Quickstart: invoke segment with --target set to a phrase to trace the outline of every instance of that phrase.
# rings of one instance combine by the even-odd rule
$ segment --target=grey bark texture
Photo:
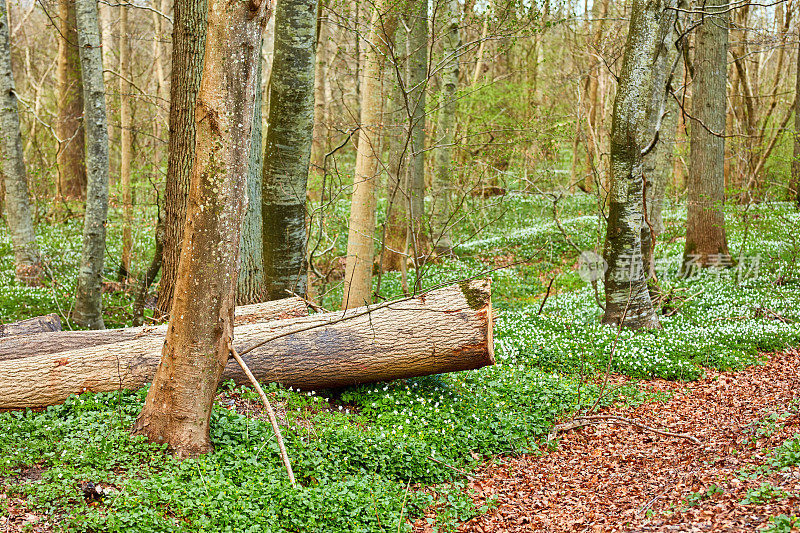
[[[165,213],[165,238],[163,248],[163,262],[156,309],[163,315],[170,314],[183,237],[191,175],[195,154],[196,127],[195,122],[195,107],[202,74],[206,34],[207,0],[174,0],[174,16],[169,123],[169,147],[164,207]]]
[[[374,309],[358,308],[350,311],[318,314],[304,318],[283,320],[238,327],[233,345],[240,352],[259,343],[264,343],[242,356],[259,382],[280,382],[286,386],[315,390],[472,369],[494,364],[492,308],[488,281],[478,280],[428,293],[422,297],[400,301]],[[159,361],[164,337],[146,336],[138,339],[49,354],[38,354],[16,360],[0,361],[0,409],[46,406],[64,401],[70,394],[140,388],[152,379],[154,373],[166,364]],[[232,379],[239,383],[249,383],[240,367],[232,360],[219,369],[223,380]]]
[[[670,0],[634,0],[631,10],[631,18],[613,112],[611,143],[611,184],[609,196],[609,210],[604,255],[607,266],[605,277],[606,308],[602,323],[633,328],[658,328],[659,324],[652,305],[642,255],[642,230],[645,224],[643,209],[644,200],[643,165],[642,151],[652,140],[652,132],[647,119],[647,112],[652,95],[654,80],[653,68],[661,35],[660,28],[665,17],[675,16],[673,10],[665,10]]]
[[[109,168],[108,137],[102,52],[98,19],[97,4],[95,0],[76,0],[76,13],[84,95],[84,115],[87,171],[87,188],[82,247],[73,317],[76,323],[91,329],[103,329],[101,280],[103,272],[109,190]]]
[[[240,261],[237,278],[237,289],[236,304],[240,305],[264,301],[266,297],[264,293],[262,226],[262,173],[263,169],[262,130],[262,103],[263,97],[262,82],[263,61],[259,58],[256,77],[256,97],[253,117],[247,181],[247,205],[242,226],[240,245]]]
[[[0,143],[1,169],[4,186],[4,200],[8,226],[11,236],[15,260],[15,273],[18,280],[24,283],[33,283],[38,279],[40,267],[40,258],[32,219],[28,183],[24,159],[16,93],[11,61],[9,19],[5,0],[0,0]]]
[[[433,178],[433,233],[432,238],[435,251],[440,254],[450,254],[452,249],[451,227],[453,223],[453,186],[452,147],[455,137],[455,117],[457,108],[456,93],[458,87],[459,71],[458,52],[461,45],[459,26],[459,5],[457,0],[449,0],[445,5],[446,10],[442,14],[445,21],[442,39],[442,52],[444,65],[440,74],[440,95],[437,122],[437,141],[439,145],[435,153],[435,172]]]
[[[60,140],[57,155],[58,179],[58,190],[61,195],[68,198],[85,198],[87,182],[85,156],[83,116],[83,90],[76,21],[76,0],[58,0],[58,39],[57,86],[58,95],[57,104],[58,115],[55,127],[56,134]]]
[[[673,171],[674,147],[678,116],[678,105],[671,93],[673,77],[678,75],[681,64],[675,62],[680,60],[679,51],[675,44],[676,34],[674,30],[675,11],[666,12],[662,20],[654,64],[653,84],[647,112],[647,119],[653,144],[643,157],[643,175],[645,198],[645,223],[642,229],[642,246],[643,264],[648,274],[648,278],[655,280],[655,264],[654,253],[656,237],[664,231],[662,211],[666,186]]]
[[[301,295],[305,294],[307,279],[306,248],[307,237],[306,220],[306,191],[314,122],[314,82],[317,10],[317,0],[286,0],[277,3],[275,15],[275,44],[270,89],[269,113],[263,171],[262,199],[263,250],[265,293],[270,300],[286,297],[288,291]]]
[[[410,29],[406,43],[408,56],[407,64],[407,108],[410,136],[408,171],[409,213],[408,249],[416,266],[423,260],[428,239],[425,224],[424,208],[425,192],[425,156],[426,96],[428,81],[428,0],[412,0],[409,21]]]
[[[688,273],[695,267],[719,266],[730,265],[731,260],[727,242],[724,217],[724,194],[725,190],[724,169],[725,143],[724,135],[726,130],[726,95],[729,5],[728,0],[708,0],[704,9],[708,13],[697,31],[695,42],[694,73],[692,84],[692,114],[688,184],[686,241],[684,251],[684,271]]]

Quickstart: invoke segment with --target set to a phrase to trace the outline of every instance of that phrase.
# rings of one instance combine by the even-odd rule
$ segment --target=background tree
[[[266,296],[269,300],[285,298],[289,292],[305,295],[307,282],[306,243],[306,194],[314,121],[314,82],[316,34],[317,30],[317,0],[280,0],[276,7],[274,56],[270,80],[269,123],[267,130],[262,187],[262,218],[264,277]]]
[[[256,91],[260,90],[257,79],[260,45],[269,7],[267,2],[229,4],[220,0],[210,0],[208,7],[207,35],[201,83],[197,97],[196,156],[193,164],[188,214],[175,289],[174,304],[161,361],[134,429],[135,433],[146,435],[152,441],[166,443],[181,457],[208,452],[211,448],[209,420],[218,385],[228,358],[233,334],[233,315],[236,289],[235,274],[238,259],[241,225],[244,214],[246,183]]]
[[[174,15],[169,124],[169,149],[164,204],[165,228],[162,273],[159,285],[157,308],[162,315],[168,315],[171,309],[176,275],[181,252],[190,178],[195,155],[195,107],[202,74],[206,32],[207,0],[175,0]]]
[[[0,169],[2,174],[5,192],[5,208],[14,250],[15,272],[18,279],[23,282],[36,283],[40,272],[40,258],[31,213],[28,183],[24,159],[18,112],[17,98],[11,61],[9,18],[5,0],[0,0],[0,134],[2,162]]]
[[[397,22],[397,15],[392,4],[381,1],[376,3],[371,23],[368,41],[374,45],[367,49],[364,66],[359,136],[348,232],[348,239],[342,308],[347,309],[371,303],[372,295],[372,270],[375,253],[374,233],[377,183],[380,176],[380,150],[382,123],[382,81],[385,60]]]
[[[85,153],[83,115],[83,91],[76,21],[76,0],[58,0],[58,97],[58,117],[55,130],[59,140],[57,155],[58,181],[58,189],[61,195],[70,198],[85,198],[87,183]]]
[[[122,190],[123,224],[123,231],[122,254],[119,271],[119,279],[123,281],[130,275],[132,246],[133,203],[132,192],[132,158],[133,144],[132,140],[133,128],[131,113],[131,82],[132,74],[130,56],[128,17],[128,7],[120,4],[119,41],[120,60],[119,65],[120,73],[119,80],[120,102],[120,182]]]
[[[86,126],[87,187],[81,258],[73,317],[76,323],[91,329],[105,329],[102,311],[102,279],[104,260],[109,192],[109,171],[108,138],[102,52],[98,22],[97,3],[93,0],[76,0],[76,15],[84,95],[84,114]]]
[[[704,7],[706,15],[696,34],[694,60],[693,58],[691,145],[688,180],[686,241],[684,251],[684,269],[690,265],[705,266],[729,266],[731,260],[726,236],[723,205],[725,193],[724,160],[725,155],[726,93],[729,3],[725,0],[710,0]]]

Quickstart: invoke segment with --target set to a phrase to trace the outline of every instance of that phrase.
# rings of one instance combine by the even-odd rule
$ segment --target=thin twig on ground
[[[693,442],[698,445],[702,444],[700,440],[693,436],[688,434],[671,432],[651,427],[632,419],[615,415],[593,415],[591,416],[582,416],[574,418],[572,421],[554,426],[549,435],[547,441],[551,442],[559,432],[563,432],[586,426],[605,422],[607,423],[631,425],[643,430],[666,436],[682,438]]]
[[[297,484],[294,475],[282,437],[275,413],[266,395],[258,382],[246,364],[232,345],[229,348],[231,354],[247,376],[251,383],[257,391],[265,406],[271,424],[275,432],[280,454],[286,468],[290,482],[293,488],[297,488]]]

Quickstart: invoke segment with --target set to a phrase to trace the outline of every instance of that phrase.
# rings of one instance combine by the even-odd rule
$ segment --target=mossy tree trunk
[[[134,426],[134,433],[146,435],[151,441],[165,443],[181,458],[211,451],[209,420],[215,394],[229,355],[234,325],[235,275],[239,251],[241,226],[246,202],[246,186],[256,90],[260,90],[256,81],[263,29],[266,23],[269,3],[240,2],[231,4],[223,0],[209,0],[207,33],[201,84],[197,96],[196,145],[184,238],[175,286],[173,307],[161,360],[141,412]]]
[[[648,127],[654,143],[643,157],[643,174],[645,201],[645,223],[642,228],[642,244],[643,264],[649,279],[656,280],[654,254],[656,239],[664,230],[662,211],[666,186],[673,169],[675,136],[679,111],[676,100],[671,94],[673,85],[672,81],[681,66],[679,53],[675,40],[677,36],[674,30],[675,11],[666,12],[662,22],[654,66],[654,78],[647,115]]]
[[[648,119],[648,110],[654,83],[654,67],[660,38],[664,35],[659,31],[664,18],[674,16],[674,10],[667,10],[669,0],[634,0],[620,77],[614,105],[611,140],[611,184],[609,196],[609,211],[604,256],[608,266],[605,275],[605,312],[602,323],[633,328],[658,328],[659,323],[654,311],[648,288],[642,255],[642,230],[645,225],[643,210],[644,199],[643,162],[642,150],[652,141],[652,133]]]
[[[692,114],[688,184],[686,241],[684,251],[684,272],[690,272],[694,267],[729,266],[731,262],[726,236],[724,216],[724,195],[725,189],[724,166],[726,118],[726,94],[729,6],[728,0],[709,0],[704,9],[708,14],[697,31],[695,43]]]
[[[87,174],[87,188],[82,247],[73,317],[76,323],[91,329],[104,329],[102,314],[102,294],[101,285],[104,261],[109,190],[109,167],[108,136],[102,51],[98,18],[97,3],[93,0],[76,0],[76,16],[83,85]]]
[[[11,61],[10,33],[8,13],[5,0],[0,0],[0,157],[0,172],[4,185],[4,196],[8,227],[11,235],[15,262],[15,271],[17,279],[25,283],[37,282],[40,268],[40,257],[35,235],[31,210],[27,176],[24,159],[16,93]]]
[[[307,235],[306,220],[306,194],[314,121],[314,82],[317,17],[317,0],[285,0],[276,5],[274,56],[270,80],[269,123],[267,128],[262,187],[262,228],[265,295],[270,300],[285,298],[290,292],[301,295],[306,293],[307,273],[306,250]]]
[[[58,0],[58,22],[57,99],[57,118],[54,131],[60,140],[56,159],[58,172],[58,193],[68,198],[84,198],[87,184],[83,116],[83,90],[76,21],[76,0]]]
[[[791,169],[791,179],[789,191],[789,197],[790,201],[794,201],[800,209],[800,45],[798,45],[798,50],[796,70],[795,101],[794,143],[793,144],[793,157]]]
[[[174,16],[169,124],[169,147],[164,206],[165,228],[162,271],[157,300],[157,311],[163,315],[168,315],[171,309],[175,283],[182,245],[191,175],[195,154],[195,106],[202,73],[206,33],[207,0],[175,0]]]

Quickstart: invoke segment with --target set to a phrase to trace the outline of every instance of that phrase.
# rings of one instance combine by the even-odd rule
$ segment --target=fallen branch
[[[256,390],[264,403],[271,424],[275,433],[281,457],[286,468],[290,482],[293,488],[297,488],[297,485],[286,449],[282,437],[275,413],[267,397],[259,383],[232,345],[229,349],[232,356],[236,361],[247,376],[250,382]]]
[[[647,431],[666,436],[682,438],[693,442],[698,445],[702,444],[699,439],[691,435],[666,431],[651,427],[629,418],[613,415],[593,415],[591,416],[580,416],[568,422],[554,426],[547,438],[547,443],[552,442],[556,435],[560,432],[565,432],[574,429],[586,426],[605,422],[610,423],[631,425]]]

